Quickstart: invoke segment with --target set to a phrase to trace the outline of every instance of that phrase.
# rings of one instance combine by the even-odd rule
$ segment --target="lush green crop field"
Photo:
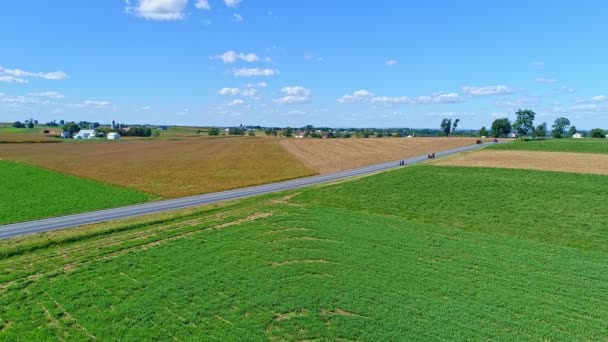
[[[0,224],[11,223],[67,214],[114,207],[142,202],[151,199],[149,195],[132,190],[119,188],[101,183],[63,174],[24,164],[0,160]]]
[[[545,172],[418,166],[325,187],[303,190],[293,197],[278,194],[194,210],[52,233],[44,236],[0,242],[0,340],[82,339],[159,340],[304,340],[309,339],[410,340],[605,340],[608,336],[608,231],[602,227],[608,211],[606,201],[593,202],[608,185],[608,177]]]
[[[487,148],[499,150],[517,150],[536,151],[559,152],[595,153],[608,153],[608,139],[552,139],[542,140],[520,141],[519,140],[504,144],[493,145]]]

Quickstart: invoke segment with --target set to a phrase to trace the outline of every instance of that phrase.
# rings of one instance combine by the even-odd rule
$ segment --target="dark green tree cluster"
[[[219,136],[220,132],[220,129],[216,127],[213,127],[208,130],[208,135],[211,136]]]

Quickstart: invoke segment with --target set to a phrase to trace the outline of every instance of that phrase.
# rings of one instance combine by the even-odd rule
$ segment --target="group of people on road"
[[[398,165],[403,166],[405,165],[405,161],[404,160],[400,160],[400,164]]]
[[[434,152],[427,155],[428,159],[435,159],[435,154]]]

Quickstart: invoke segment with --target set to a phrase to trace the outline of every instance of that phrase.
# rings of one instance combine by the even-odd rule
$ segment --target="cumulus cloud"
[[[28,83],[28,78],[40,78],[50,80],[62,80],[68,77],[66,73],[62,71],[44,72],[32,72],[26,71],[19,69],[8,69],[0,66],[0,82],[15,83]]]
[[[476,96],[484,96],[501,95],[505,95],[512,94],[514,91],[510,87],[503,85],[493,85],[495,86],[476,87],[468,86],[462,87],[462,91],[466,94]]]
[[[35,97],[40,97],[54,99],[60,99],[64,98],[64,95],[58,92],[54,91],[49,91],[45,92],[30,93],[27,95]]]
[[[276,69],[271,69],[249,68],[241,68],[243,69],[239,69],[233,70],[233,75],[236,77],[244,77],[265,76],[275,76],[279,74],[279,71]]]
[[[188,1],[189,0],[132,0],[126,0],[126,5],[125,10],[126,12],[145,19],[151,20],[164,21],[181,20],[184,18],[184,14]]]
[[[238,6],[241,2],[241,0],[224,0],[225,5],[229,7],[234,8],[238,7]]]
[[[233,20],[236,22],[243,22],[244,20],[243,16],[237,13],[233,15]]]
[[[538,83],[547,84],[551,84],[556,83],[559,81],[556,79],[550,78],[538,77],[534,80]]]
[[[280,90],[285,96],[273,100],[275,103],[284,105],[293,104],[301,104],[310,103],[311,97],[311,92],[309,89],[299,86],[295,86],[291,87],[284,87]]]
[[[219,90],[219,94],[222,95],[239,96],[254,97],[258,94],[256,89],[251,87],[248,87],[243,89],[237,88],[222,88]]]
[[[366,103],[389,104],[421,104],[444,103],[453,103],[462,102],[461,96],[457,93],[436,93],[430,96],[420,96],[411,98],[406,96],[395,97],[381,96],[376,96],[372,93],[366,90],[357,90],[351,94],[345,95],[338,99],[337,102],[341,104],[354,103]]]
[[[260,57],[253,53],[238,53],[234,51],[230,50],[219,55],[215,55],[214,59],[221,59],[224,64],[229,64],[234,63],[238,61],[242,61],[252,63],[260,60]]]
[[[206,10],[210,10],[211,8],[209,4],[208,0],[197,0],[197,1],[195,5],[196,8]]]
[[[590,99],[595,102],[600,102],[608,100],[608,96],[602,95],[598,95],[600,96],[594,96]]]
[[[384,63],[388,66],[393,66],[398,64],[398,61],[393,59],[391,59],[385,62],[387,63]]]
[[[246,106],[247,104],[244,100],[240,99],[236,99],[227,104],[230,106]]]

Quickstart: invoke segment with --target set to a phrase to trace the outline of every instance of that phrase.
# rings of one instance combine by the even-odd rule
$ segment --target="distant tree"
[[[15,128],[25,128],[25,125],[19,121],[16,121],[11,125]]]
[[[220,132],[220,129],[216,127],[213,127],[208,130],[208,135],[211,136],[219,136]]]
[[[63,131],[68,132],[72,135],[73,135],[79,131],[81,129],[79,125],[74,122],[70,122],[64,125],[63,126]]]
[[[229,135],[244,135],[244,130],[242,128],[238,127],[232,127],[230,128],[229,129]]]
[[[382,131],[380,131],[376,133],[376,137],[378,138],[382,138],[384,135]]]
[[[564,117],[560,117],[555,120],[553,125],[552,126],[552,136],[555,138],[564,138],[566,134],[566,132],[569,128],[571,124],[569,119],[568,119]]]
[[[541,138],[545,138],[547,135],[547,124],[548,123],[544,122],[543,123],[537,126],[535,130],[535,137]]]
[[[599,128],[595,128],[590,131],[590,137],[593,138],[606,138],[606,131],[603,130]]]
[[[60,120],[59,125],[63,126],[64,124],[65,126],[65,121],[64,120]]]
[[[155,137],[160,137],[161,133],[162,132],[158,129],[154,129],[152,135]]]
[[[49,130],[45,130],[47,129],[43,130],[44,135],[45,134],[48,134],[49,132]]]
[[[484,127],[486,126],[482,126],[480,130],[479,129],[479,134],[480,138],[482,136],[488,136],[488,132],[486,128]]]
[[[494,138],[502,137],[506,137],[510,132],[511,134],[511,128],[512,126],[510,120],[507,118],[502,118],[500,119],[496,119],[492,124],[491,129],[491,133]]]
[[[38,123],[38,120],[34,120],[34,124],[37,125],[38,125],[39,121]]]
[[[34,128],[35,125],[34,124],[32,121],[28,121],[27,124],[27,128]]]
[[[199,134],[203,131],[199,129],[195,132],[198,134]]]
[[[529,109],[523,110],[519,109],[516,113],[516,119],[514,123],[513,122],[513,127],[516,131],[520,137],[530,136],[529,135],[534,132],[534,126],[535,112]]]
[[[249,130],[248,133],[249,136],[255,136],[255,134],[254,130]]]
[[[98,122],[94,122],[93,124],[93,128],[96,129],[100,127],[100,123]]]
[[[452,130],[452,120],[450,119],[444,118],[441,123],[440,127],[446,137],[450,137],[449,136]]]
[[[349,132],[344,132],[342,135],[343,138],[351,138],[351,133]]]
[[[293,129],[289,127],[285,127],[287,128],[283,129],[282,134],[283,135],[286,137],[291,137],[293,134]]]
[[[451,133],[455,133],[456,130],[460,121],[460,119],[458,118],[453,122],[452,127]]]
[[[574,137],[572,136],[578,132],[576,127],[575,126],[571,126],[568,133],[568,137]]]

